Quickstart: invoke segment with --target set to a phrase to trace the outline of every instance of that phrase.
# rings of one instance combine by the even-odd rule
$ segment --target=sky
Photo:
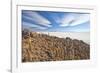
[[[26,28],[31,30],[34,31],[39,32],[37,31],[50,32],[89,32],[90,30],[90,14],[88,13],[83,13],[67,12],[60,12],[46,11],[42,11],[26,10],[22,10],[22,25],[23,29]]]

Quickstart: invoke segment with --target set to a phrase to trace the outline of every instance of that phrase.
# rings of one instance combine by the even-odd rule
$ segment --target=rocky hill
[[[87,44],[81,40],[74,39],[68,38],[70,37],[63,38],[59,38],[54,36],[50,36],[45,34],[41,34],[34,32],[32,32],[28,30],[23,30],[22,33],[22,62],[30,62],[45,61],[55,61],[70,60],[80,60],[89,59],[90,57],[90,46],[91,45]]]

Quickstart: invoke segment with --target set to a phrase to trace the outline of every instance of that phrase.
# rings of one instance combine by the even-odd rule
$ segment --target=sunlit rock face
[[[62,38],[56,36],[52,36],[47,34],[43,34],[42,32],[42,34],[35,32],[34,32],[27,30],[23,30],[22,33],[22,62],[38,62],[42,61],[40,62],[49,61],[63,61],[67,60],[65,61],[70,60],[85,60],[90,59],[90,46],[91,45],[87,44],[81,40],[75,39],[71,39],[70,37]]]

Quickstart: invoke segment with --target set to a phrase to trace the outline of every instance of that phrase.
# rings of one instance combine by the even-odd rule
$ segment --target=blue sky
[[[26,10],[22,10],[22,25],[23,29],[25,28],[29,29],[33,31],[38,31],[53,32],[89,32],[90,30],[90,14],[88,13],[77,13],[73,12],[75,13],[71,12],[60,12],[44,11],[38,11]]]

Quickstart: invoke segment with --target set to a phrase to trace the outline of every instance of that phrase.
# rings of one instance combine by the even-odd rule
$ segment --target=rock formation
[[[87,44],[81,40],[74,39],[68,38],[70,37],[63,38],[59,38],[55,36],[50,36],[45,34],[41,34],[27,30],[23,30],[22,33],[22,62],[32,62],[47,61],[56,61],[71,60],[82,60],[86,59],[85,60],[90,58],[90,46],[91,45]]]

